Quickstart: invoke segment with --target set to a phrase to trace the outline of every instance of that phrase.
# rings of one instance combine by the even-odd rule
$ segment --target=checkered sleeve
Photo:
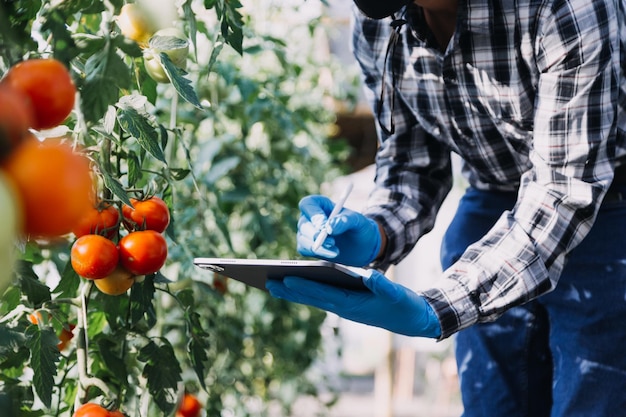
[[[616,127],[620,69],[618,12],[614,8],[618,2],[602,1],[593,2],[573,1],[569,2],[547,2],[537,19],[533,53],[540,76],[537,85],[532,149],[530,155],[532,168],[523,176],[517,204],[511,212],[507,212],[483,239],[470,246],[459,261],[447,270],[441,284],[423,293],[440,317],[443,338],[476,322],[494,320],[508,308],[525,302],[555,288],[568,254],[589,232],[604,194],[612,179],[614,156],[616,152]]]
[[[386,254],[374,263],[373,267],[383,270],[403,259],[410,251],[421,236],[433,228],[437,212],[451,187],[452,181],[450,149],[430,136],[416,121],[411,108],[401,100],[396,99],[393,112],[395,132],[387,136],[378,126],[380,143],[376,158],[376,172],[375,187],[370,196],[365,214],[374,219],[384,228],[387,238]],[[390,33],[389,22],[365,18],[361,15],[354,19],[353,53],[361,67],[367,95],[373,109],[377,108],[382,82],[387,82],[380,69],[383,64],[376,61],[384,58]],[[388,112],[384,117],[389,118]]]

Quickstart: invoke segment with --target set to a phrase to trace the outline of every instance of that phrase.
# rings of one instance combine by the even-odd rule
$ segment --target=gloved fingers
[[[309,195],[300,200],[299,204],[299,208],[303,216],[304,216],[311,221],[315,215],[319,220],[317,221],[325,222],[328,216],[334,207],[334,203],[327,197],[319,195]],[[320,227],[321,225],[315,225]]]
[[[339,214],[339,215],[329,220],[328,225],[329,231],[331,235],[338,235],[350,230],[359,231],[365,229],[369,226],[368,222],[369,220],[361,213],[348,209],[343,209]],[[372,224],[370,232],[373,233],[379,231]]]
[[[345,291],[328,285],[297,277],[285,277],[282,281],[274,280],[267,280],[266,287],[272,296],[290,301],[312,306],[329,311],[334,311],[337,301],[341,302],[346,298]]]
[[[331,237],[327,237],[322,245],[315,251],[312,249],[318,233],[310,222],[306,223],[303,223],[299,228],[296,236],[297,250],[301,255],[322,258],[329,260],[336,258],[338,256],[339,252],[335,245],[335,240]]]
[[[376,295],[387,298],[393,303],[400,301],[402,297],[407,289],[399,284],[393,282],[387,278],[381,273],[377,271],[373,271],[370,277],[363,277],[363,281],[366,287],[370,289]]]
[[[315,225],[303,216],[301,216],[298,222],[298,229],[296,237],[297,249],[299,253],[305,256],[321,257],[329,260],[337,257],[340,251],[336,248],[334,238],[328,236],[323,243],[317,250],[313,251],[313,247],[316,237],[319,235],[320,231]]]

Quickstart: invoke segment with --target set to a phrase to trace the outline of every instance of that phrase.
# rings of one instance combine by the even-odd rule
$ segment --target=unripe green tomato
[[[155,81],[159,83],[169,83],[170,81],[162,64],[159,55],[152,52],[144,52],[143,60],[146,71],[151,78]]]
[[[4,174],[0,173],[0,220],[0,253],[0,265],[3,265],[0,269],[0,293],[4,292],[11,281],[13,272],[13,266],[16,259],[15,244],[15,240],[18,234],[21,221],[20,203],[18,199],[18,195],[9,181],[10,181]]]
[[[144,49],[144,65],[149,76],[156,81],[160,83],[169,83],[170,81],[162,64],[160,54],[165,53],[176,67],[186,69],[189,48],[185,34],[180,30],[176,28],[166,28],[158,31],[153,35],[153,38],[158,36],[165,37],[174,37],[185,41],[185,47],[169,49],[161,49],[158,43],[150,42],[150,48]]]

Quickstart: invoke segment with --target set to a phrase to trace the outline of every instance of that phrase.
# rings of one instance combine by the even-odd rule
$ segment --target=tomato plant
[[[72,233],[77,237],[89,234],[98,234],[106,237],[112,239],[118,234],[120,217],[120,213],[116,206],[106,203],[102,203],[90,208],[84,212],[81,218],[72,230]]]
[[[129,416],[174,415],[183,392],[193,392],[202,405],[201,415],[255,416],[277,410],[277,417],[295,415],[290,408],[297,396],[314,395],[324,383],[304,372],[321,354],[323,312],[274,299],[232,280],[226,281],[194,266],[194,256],[294,258],[293,234],[298,214],[297,201],[340,172],[335,163],[348,155],[340,144],[326,142],[334,117],[325,104],[333,101],[336,92],[319,82],[318,68],[324,67],[340,77],[346,68],[333,69],[333,63],[311,53],[319,49],[311,41],[322,19],[307,20],[303,28],[281,15],[283,6],[254,10],[262,5],[194,0],[27,1],[0,2],[0,88],[16,88],[10,80],[25,66],[60,63],[76,92],[71,109],[68,79],[58,84],[68,87],[56,97],[41,98],[57,86],[49,84],[27,100],[34,114],[31,129],[0,159],[0,265],[6,266],[0,274],[0,400],[3,416],[42,415],[68,417],[88,403],[92,411],[121,408]],[[95,280],[82,279],[72,265],[72,244],[89,234],[108,239],[125,254],[112,273]],[[143,59],[153,53],[169,82],[160,83],[151,78]],[[174,8],[174,15],[155,23],[148,16],[169,8]],[[41,113],[40,103],[58,98],[66,105],[62,112],[53,102]],[[33,325],[27,317],[34,311],[46,318]],[[258,17],[267,16],[286,25],[268,25]],[[149,13],[128,13],[147,4]],[[44,77],[38,68],[28,75]],[[121,417],[120,411],[109,411],[109,416]],[[167,205],[143,196],[156,196]]]
[[[76,92],[75,85],[67,68],[60,61],[53,59],[30,59],[17,64],[10,69],[2,81],[14,89],[29,98],[34,111],[34,122],[32,127],[36,129],[48,129],[56,126],[65,120],[69,115],[74,105]]]
[[[87,279],[100,279],[105,277],[112,273],[117,266],[119,258],[119,253],[116,245],[110,240],[102,236],[93,234],[90,234],[79,237],[72,246],[71,253],[71,264],[76,273],[80,276]]]
[[[170,213],[167,204],[160,198],[155,195],[147,199],[141,200],[130,198],[131,205],[123,204],[122,212],[124,219],[130,230],[153,230],[160,233],[164,232],[169,224],[170,220]]]
[[[159,233],[153,230],[140,231],[132,232],[122,238],[119,243],[119,251],[120,263],[128,270],[136,275],[145,275],[154,273],[160,270],[163,266],[167,257],[167,243],[164,237]]]
[[[48,139],[40,141],[31,136],[21,144],[4,162],[0,167],[15,185],[23,209],[24,221],[24,233],[28,235],[50,237],[66,234],[76,225],[83,213],[91,207],[93,200],[93,190],[94,186],[89,162],[85,156],[75,151],[69,143],[56,139]]]
[[[202,405],[195,395],[189,393],[185,393],[183,397],[182,401],[176,412],[176,417],[199,417],[201,413],[202,409]]]

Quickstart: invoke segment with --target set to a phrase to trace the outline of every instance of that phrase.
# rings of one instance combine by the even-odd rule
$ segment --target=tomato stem
[[[93,386],[99,388],[107,398],[117,398],[112,391],[101,379],[89,376],[87,358],[88,343],[87,328],[87,306],[90,292],[92,287],[92,282],[84,283],[81,289],[80,299],[81,303],[81,311],[77,318],[78,337],[77,342],[77,352],[76,350],[79,378],[78,391],[75,400],[75,409],[77,409],[85,402],[87,394],[87,388]]]

